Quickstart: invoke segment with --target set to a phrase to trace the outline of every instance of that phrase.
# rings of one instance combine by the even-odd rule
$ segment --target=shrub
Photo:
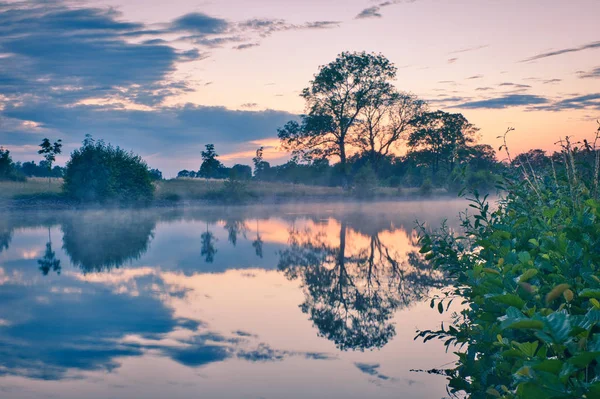
[[[17,181],[25,181],[26,177],[21,173],[18,172],[14,164],[10,155],[10,151],[0,146],[0,181],[4,180]]]
[[[378,185],[377,178],[376,174],[370,164],[364,164],[358,171],[354,177],[353,188],[354,193],[359,197],[371,197],[375,195],[375,191]]]
[[[66,166],[64,181],[64,190],[67,195],[79,201],[89,202],[146,203],[153,198],[154,187],[150,173],[146,164],[139,156],[116,147],[106,144],[102,141],[95,142],[87,137],[82,147],[74,151]]]
[[[436,331],[419,331],[417,338],[443,340],[447,348],[458,345],[456,366],[450,369],[430,371],[448,376],[450,392],[460,397],[479,398],[600,398],[600,207],[597,178],[581,179],[571,161],[573,154],[567,143],[564,153],[566,162],[564,180],[551,173],[527,174],[508,181],[506,197],[499,201],[497,209],[492,211],[489,203],[475,192],[470,202],[476,213],[471,217],[463,217],[464,234],[459,237],[443,226],[438,232],[427,233],[422,227],[420,238],[421,252],[438,268],[449,274],[455,284],[430,303],[443,314],[453,299],[463,301],[464,309],[453,315],[451,324]]]
[[[428,178],[423,181],[423,182],[419,190],[420,195],[425,196],[429,196],[432,194],[433,190],[433,185],[430,179]]]

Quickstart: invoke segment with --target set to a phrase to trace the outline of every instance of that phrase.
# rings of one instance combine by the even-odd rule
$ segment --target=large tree
[[[437,174],[442,164],[445,166],[448,172],[452,172],[459,158],[459,156],[470,144],[475,142],[476,134],[479,129],[473,125],[460,113],[453,114],[438,110],[433,112],[426,112],[418,116],[414,121],[415,128],[408,137],[408,145],[412,154],[418,156],[423,162],[430,165],[434,174]]]
[[[413,126],[415,119],[426,110],[426,103],[411,94],[392,91],[375,99],[362,110],[358,123],[352,134],[352,144],[361,150],[368,158],[374,170],[378,171],[381,160],[390,155],[394,148],[397,148],[401,141],[407,138]]]
[[[321,67],[307,88],[303,90],[301,95],[306,102],[306,109],[301,122],[292,121],[277,131],[283,148],[309,159],[335,156],[339,157],[343,172],[346,173],[347,147],[350,142],[350,133],[360,114],[367,106],[389,95],[393,88],[391,82],[396,76],[396,68],[384,55],[361,52],[343,52],[334,61]]]

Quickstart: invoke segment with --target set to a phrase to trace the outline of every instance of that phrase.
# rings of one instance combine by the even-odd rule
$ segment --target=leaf
[[[567,302],[571,302],[572,301],[574,297],[574,293],[569,289],[568,289],[562,293],[565,299]]]
[[[496,270],[488,268],[484,268],[483,271],[489,274],[501,275],[500,274],[500,272]]]
[[[504,295],[499,295],[491,297],[490,299],[496,302],[497,302],[511,306],[516,307],[514,308],[520,309],[524,306],[526,302],[518,296],[514,294],[502,294]]]
[[[570,288],[570,284],[560,284],[556,286],[547,294],[545,299],[547,304],[551,303],[553,301],[563,294],[563,292]]]
[[[533,357],[537,349],[539,344],[537,340],[532,342],[516,343],[514,343],[517,348],[524,354],[529,357]]]
[[[580,297],[585,298],[591,298],[600,299],[600,289],[594,289],[586,288],[588,289],[583,289],[579,294]]]
[[[527,252],[526,252],[522,251],[524,252],[519,252],[518,257],[518,258],[521,263],[528,263],[531,259],[531,255]]]
[[[590,364],[593,361],[598,357],[600,356],[600,352],[582,352],[568,359],[569,363],[574,365],[579,368],[583,368]]]
[[[554,342],[560,343],[564,342],[568,338],[571,328],[570,321],[567,314],[563,311],[559,312],[555,312],[546,317],[545,321],[546,321],[545,325],[547,326],[551,334],[556,341]]]
[[[550,373],[557,375],[559,374],[561,370],[563,365],[563,361],[558,359],[547,359],[538,364],[533,366],[532,368],[537,371],[542,371]]]
[[[440,301],[438,304],[438,310],[440,314],[442,314],[444,310],[442,302]]]
[[[593,298],[591,298],[590,300],[590,304],[591,302],[592,304],[596,309],[600,309],[600,303],[597,299]]]
[[[525,282],[529,280],[538,274],[538,270],[536,269],[528,269],[520,276],[519,281],[520,282]]]
[[[543,329],[544,325],[543,321],[538,320],[528,319],[523,319],[515,321],[513,323],[509,324],[505,327],[503,328],[520,329],[535,329],[539,330]]]

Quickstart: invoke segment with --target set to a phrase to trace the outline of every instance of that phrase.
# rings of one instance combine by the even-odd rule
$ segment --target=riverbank
[[[427,191],[417,188],[376,187],[369,193],[359,190],[347,191],[340,187],[311,186],[299,184],[249,181],[245,182],[229,182],[225,180],[190,179],[172,179],[155,182],[155,191],[154,200],[148,205],[157,207],[180,206],[234,204],[305,202],[319,202],[355,200],[403,200],[419,198],[444,197],[449,195],[445,189],[434,189]],[[50,182],[44,178],[31,178],[24,182],[0,182],[0,210],[14,210],[31,208],[64,209],[96,207],[99,205],[84,205],[62,195],[62,179],[53,178]]]

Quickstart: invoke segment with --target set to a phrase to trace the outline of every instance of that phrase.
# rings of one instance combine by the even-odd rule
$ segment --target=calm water
[[[445,317],[428,307],[427,299],[445,284],[444,277],[426,267],[415,250],[414,219],[436,224],[445,218],[456,225],[456,213],[466,207],[463,201],[428,201],[399,203],[298,205],[290,206],[214,207],[180,210],[49,212],[0,214],[0,398],[272,398],[442,398],[445,394],[445,379],[409,370],[439,367],[453,359],[438,342],[413,341],[416,329],[435,328]]]

